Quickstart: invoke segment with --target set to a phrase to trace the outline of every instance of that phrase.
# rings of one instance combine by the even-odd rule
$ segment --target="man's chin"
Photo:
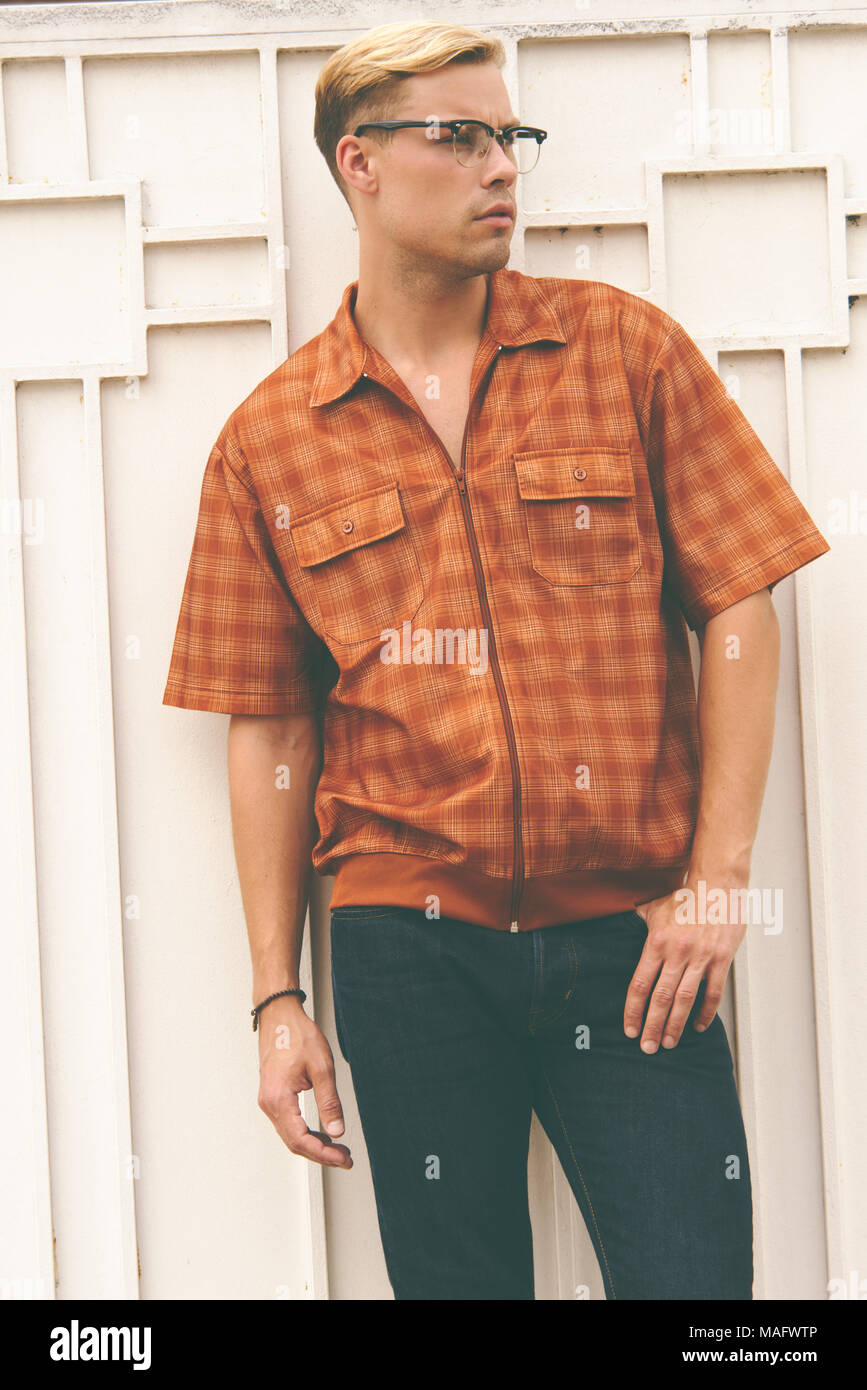
[[[486,245],[461,245],[449,255],[442,258],[441,267],[444,273],[455,276],[459,279],[469,279],[505,268],[510,258],[511,248],[508,242],[498,239],[493,239]],[[427,251],[426,256],[427,268],[430,269],[432,262],[431,252]]]
[[[511,240],[505,238],[492,238],[487,244],[474,247],[470,259],[474,265],[478,265],[480,273],[494,271],[505,267],[510,259],[511,251]]]

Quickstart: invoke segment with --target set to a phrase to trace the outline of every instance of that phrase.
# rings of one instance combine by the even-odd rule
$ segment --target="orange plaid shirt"
[[[489,274],[486,325],[472,368],[470,408],[458,470],[395,369],[357,332],[352,313],[358,281],[347,286],[332,323],[273,370],[229,416],[208,458],[163,703],[189,709],[261,715],[320,712],[325,757],[315,796],[314,871],[336,875],[330,904],[400,905],[514,932],[619,912],[681,886],[695,828],[699,786],[697,710],[687,631],[831,549],[703,354],[675,319],[648,301],[605,282],[499,271]]]

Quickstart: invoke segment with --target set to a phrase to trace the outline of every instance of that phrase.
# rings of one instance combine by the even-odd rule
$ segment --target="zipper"
[[[462,443],[460,466],[456,469],[440,438],[423,415],[417,412],[441,449],[456,480],[472,559],[478,594],[490,639],[491,667],[500,704],[508,743],[513,787],[513,875],[509,919],[509,930],[516,933],[519,929],[518,915],[523,886],[524,865],[523,860],[521,814],[521,785],[514,728],[499,664],[480,555],[466,487],[465,466],[467,440],[472,412],[482,384],[480,382],[469,405]],[[485,374],[484,380],[488,380],[498,359],[496,354]]]

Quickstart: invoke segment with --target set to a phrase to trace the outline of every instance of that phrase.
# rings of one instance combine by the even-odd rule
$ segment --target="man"
[[[780,644],[770,590],[829,546],[695,344],[662,309],[608,284],[508,272],[518,176],[534,164],[546,132],[521,125],[503,81],[500,43],[463,27],[383,25],[330,56],[317,82],[315,137],[358,225],[361,265],[331,325],[272,372],[230,416],[210,454],[164,703],[231,713],[228,753],[234,843],[252,956],[262,1107],[293,1154],[349,1169],[331,1048],[295,992],[310,869],[336,875],[331,904],[332,977],[339,1045],[350,1065],[372,1170],[384,1254],[396,1299],[534,1298],[526,1166],[533,1108],[557,1150],[596,1249],[607,1298],[752,1298],[752,1206],[747,1148],[726,1033],[716,1012],[732,958],[748,927],[743,900],[771,750]],[[307,1131],[296,1097],[312,1086],[324,1131]],[[702,642],[697,710],[686,623]]]

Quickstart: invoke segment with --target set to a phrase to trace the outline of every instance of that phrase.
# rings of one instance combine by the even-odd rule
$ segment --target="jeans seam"
[[[556,1111],[559,1122],[573,1162],[583,1188],[591,1214],[598,1239],[601,1252],[611,1287],[613,1300],[617,1298],[612,1274],[596,1216],[588,1190],[554,1092],[544,1067],[540,1068]]]
[[[556,1021],[563,1013],[569,1001],[578,973],[578,963],[571,937],[567,939],[567,948],[570,959],[570,976],[567,989],[563,999],[559,1006],[552,1012],[547,1013],[541,1009],[531,1009],[530,1016],[529,1030],[532,1034],[534,1025],[539,1023],[546,1024]]]
[[[531,992],[529,1015],[529,1026],[532,1032],[532,1019],[542,1011],[533,1007],[537,996],[538,983],[541,979],[543,958],[543,939],[534,934],[532,939],[533,947],[533,976]],[[538,944],[539,963],[538,970],[536,964],[537,946]]]

